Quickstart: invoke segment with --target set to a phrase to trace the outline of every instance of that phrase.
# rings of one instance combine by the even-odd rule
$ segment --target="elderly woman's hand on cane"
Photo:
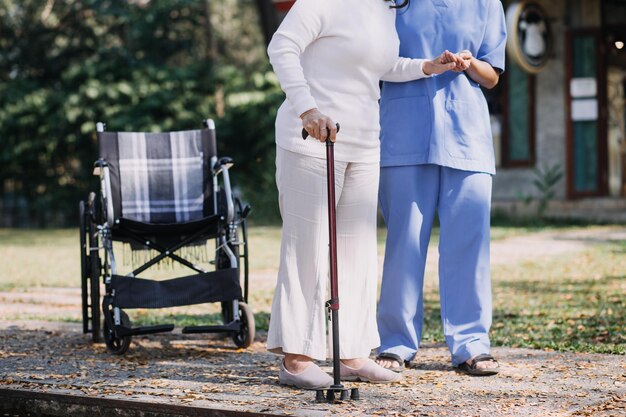
[[[322,113],[316,108],[307,111],[299,116],[302,120],[303,126],[310,136],[322,142],[326,141],[329,131],[330,133],[330,138],[331,142],[335,142],[337,133],[337,129],[336,125],[332,119]]]

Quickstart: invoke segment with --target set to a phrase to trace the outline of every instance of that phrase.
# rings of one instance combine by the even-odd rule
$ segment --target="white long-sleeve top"
[[[301,138],[302,122],[299,115],[315,107],[341,125],[335,146],[335,157],[337,161],[352,162],[378,162],[380,158],[379,141],[379,80],[399,82],[409,81],[425,77],[422,67],[424,60],[399,57],[399,41],[395,27],[395,10],[389,7],[391,3],[381,0],[297,0],[274,35],[268,47],[270,61],[287,98],[278,111],[276,121],[276,145],[290,151],[321,158],[325,157],[324,144],[316,140]]]

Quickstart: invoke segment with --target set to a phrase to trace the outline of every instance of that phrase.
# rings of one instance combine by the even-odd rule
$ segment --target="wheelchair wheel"
[[[237,258],[240,274],[243,270],[243,276],[242,301],[248,303],[249,264],[247,234],[247,223],[246,216],[250,209],[248,205],[244,208],[239,198],[234,198],[234,204],[236,209],[235,213],[235,222],[239,224],[235,243],[229,243],[229,247]],[[233,319],[232,308],[232,302],[221,302],[223,324],[231,323]],[[218,252],[216,261],[217,269],[224,269],[230,267],[230,262],[225,252],[222,250]]]
[[[93,213],[95,209],[95,194],[91,192],[87,202],[83,201],[79,202],[79,227],[81,278],[82,311],[83,327],[83,333],[92,333],[92,338],[93,342],[100,342],[100,290],[99,286],[100,270],[100,261],[98,251],[91,248],[98,248],[98,235]]]
[[[82,307],[83,333],[88,333],[89,331],[88,290],[88,266],[89,262],[87,254],[87,247],[86,243],[87,239],[87,231],[85,209],[85,202],[80,200],[79,207],[79,231],[80,253],[81,275],[81,285]]]
[[[99,245],[99,237],[97,229],[98,210],[95,193],[91,192],[89,195],[86,207],[85,218],[87,233],[87,239],[88,243],[87,248],[89,264],[89,269],[91,317],[91,324],[92,338],[94,343],[101,342],[100,292],[101,261],[98,249]]]
[[[230,323],[234,319],[233,314],[233,305],[232,301],[225,301],[221,303],[221,308],[223,323],[226,324]],[[230,261],[224,250],[220,250],[217,255],[216,264],[218,269],[225,269],[230,268]],[[240,257],[239,253],[240,249],[238,244],[229,244],[228,243],[229,247],[232,251],[239,262]],[[241,265],[239,265],[239,271],[241,271]]]
[[[237,238],[241,245],[237,245],[238,250],[237,255],[239,257],[240,271],[243,271],[244,284],[243,293],[243,301],[248,303],[249,277],[249,263],[247,229],[247,216],[251,210],[249,206],[244,207],[239,199],[235,197],[235,204],[237,208],[237,218],[241,220]],[[243,258],[243,264],[241,261]]]
[[[110,328],[108,324],[109,320],[104,320],[104,340],[107,347],[110,352],[116,355],[123,355],[128,349],[130,345],[132,337],[130,336],[119,337],[115,335],[114,329]],[[131,326],[131,322],[127,314],[123,311],[120,312],[121,325],[130,328]],[[114,323],[113,314],[113,310],[105,313],[111,315],[110,322]]]
[[[254,340],[255,334],[255,322],[253,313],[251,308],[246,304],[240,301],[239,305],[240,321],[241,327],[239,332],[233,334],[233,341],[237,347],[241,348],[245,348],[249,347]]]

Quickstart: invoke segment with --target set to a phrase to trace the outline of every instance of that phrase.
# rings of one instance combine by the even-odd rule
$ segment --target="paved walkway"
[[[450,366],[447,350],[440,346],[427,346],[420,351],[417,369],[406,370],[403,382],[388,386],[359,383],[362,401],[331,405],[314,403],[314,394],[278,386],[276,379],[278,359],[265,351],[263,339],[258,341],[247,351],[235,350],[227,340],[177,334],[135,338],[130,351],[123,357],[116,357],[107,353],[103,344],[93,345],[77,326],[41,324],[46,330],[38,329],[39,323],[26,322],[16,325],[0,322],[0,388],[150,402],[284,415],[309,416],[345,415],[381,416],[626,416],[626,362],[622,355],[568,354],[522,349],[494,348],[494,354],[500,359],[503,369],[499,376],[487,378],[474,378],[456,373]]]

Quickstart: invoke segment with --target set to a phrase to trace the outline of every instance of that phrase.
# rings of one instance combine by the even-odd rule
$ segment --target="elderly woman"
[[[341,303],[341,375],[343,379],[382,383],[396,381],[400,376],[368,359],[370,352],[380,344],[376,321],[377,253],[376,238],[377,195],[379,176],[379,79],[399,82],[422,78],[455,68],[456,57],[446,51],[434,60],[398,58],[399,42],[395,28],[395,9],[392,3],[382,0],[298,0],[273,37],[268,49],[271,62],[287,98],[278,111],[276,122],[277,166],[276,178],[283,224],[279,272],[273,303],[267,346],[270,351],[284,354],[279,373],[280,383],[308,389],[318,389],[330,386],[334,380],[312,361],[326,359],[327,348],[325,304],[329,265],[325,181],[325,149],[323,143],[329,134],[335,145],[339,287]],[[300,133],[303,127],[315,140],[302,141]],[[335,121],[341,122],[341,133],[337,135]]]

